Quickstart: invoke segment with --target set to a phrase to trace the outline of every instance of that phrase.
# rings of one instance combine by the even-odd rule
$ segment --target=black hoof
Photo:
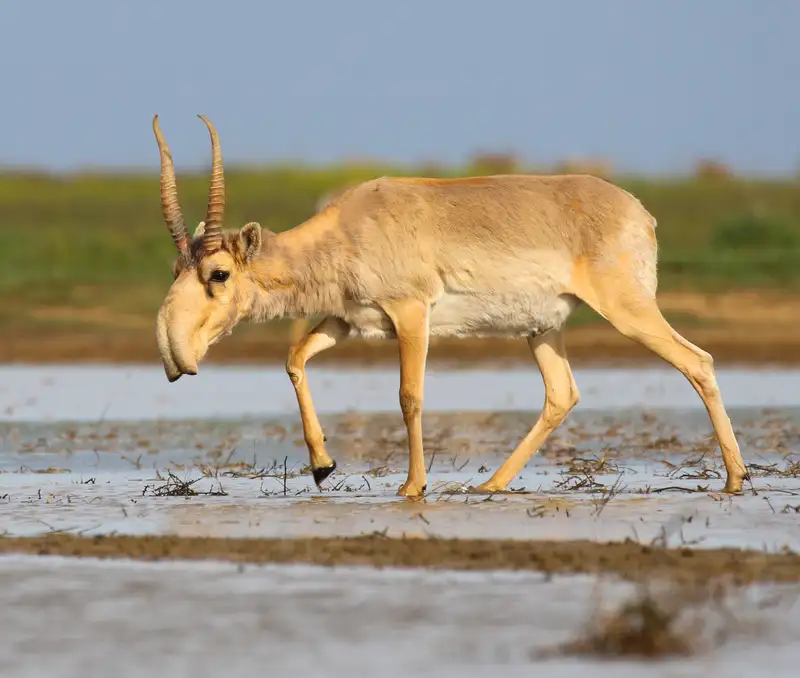
[[[323,481],[327,478],[336,470],[337,466],[335,461],[333,461],[332,465],[325,467],[321,467],[313,470],[312,472],[315,483],[319,487]]]

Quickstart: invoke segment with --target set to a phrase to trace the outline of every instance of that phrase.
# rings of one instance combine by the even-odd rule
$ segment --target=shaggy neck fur
[[[338,315],[342,313],[349,279],[348,262],[352,260],[347,251],[348,247],[337,225],[338,217],[335,210],[329,209],[298,226],[280,234],[265,232],[261,253],[249,265],[249,271],[254,287],[249,316],[252,320],[261,321],[278,317],[305,317],[319,314]]]

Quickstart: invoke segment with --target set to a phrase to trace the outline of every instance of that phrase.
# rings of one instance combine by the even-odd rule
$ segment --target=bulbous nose
[[[157,337],[159,350],[166,375],[171,383],[180,378],[183,374],[196,375],[198,371],[197,361],[193,354],[183,323],[177,323],[170,326],[167,319],[167,311],[163,306],[159,313],[157,321]]]

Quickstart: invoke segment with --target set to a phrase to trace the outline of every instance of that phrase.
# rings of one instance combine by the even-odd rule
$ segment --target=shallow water
[[[297,406],[293,390],[283,369],[272,367],[226,367],[204,366],[200,374],[169,384],[160,368],[144,366],[0,366],[0,421],[132,420],[153,419],[220,418],[296,413]],[[512,410],[540,410],[544,391],[535,366],[526,369],[442,371],[430,370],[425,379],[425,411]],[[576,369],[575,376],[582,397],[580,409],[618,410],[637,407],[696,409],[704,407],[685,377],[670,367],[641,369]],[[398,411],[397,390],[400,378],[396,369],[337,369],[309,366],[309,378],[317,409],[321,413]],[[756,370],[718,369],[718,380],[727,407],[800,407],[800,369]]]
[[[197,377],[169,385],[160,370],[146,368],[0,367],[0,531],[19,536],[61,531],[85,534],[174,534],[188,536],[294,537],[371,534],[484,538],[626,540],[700,548],[725,545],[769,550],[800,549],[800,456],[800,372],[719,370],[719,380],[744,456],[755,476],[742,497],[721,496],[724,473],[704,407],[688,383],[674,370],[576,370],[583,401],[510,486],[518,492],[488,498],[464,492],[493,472],[534,422],[544,393],[536,370],[432,372],[428,375],[424,427],[429,494],[422,502],[395,497],[407,464],[405,432],[397,403],[397,372],[311,369],[310,377],[331,453],[340,467],[319,490],[304,467],[307,457],[292,389],[282,369],[207,368]],[[534,658],[532,652],[575,637],[594,608],[599,579],[591,577],[544,577],[535,574],[420,572],[295,566],[243,567],[217,563],[139,563],[12,556],[0,558],[0,673],[11,678],[39,676],[204,676],[302,673],[309,676],[482,675],[528,675],[538,667],[565,676],[698,676],[714,669],[731,677],[759,674],[795,676],[800,618],[793,602],[798,586],[777,595],[784,607],[761,610],[740,601],[732,605],[744,622],[725,647],[691,659],[646,663]],[[157,496],[167,485],[169,471],[200,493],[192,496]],[[630,586],[605,579],[599,589],[608,605],[630,595]]]
[[[800,452],[800,409],[731,409],[746,461],[757,465],[743,497],[720,496],[725,472],[713,443],[705,411],[655,410],[575,413],[510,484],[511,493],[489,498],[467,492],[495,470],[531,425],[530,412],[430,413],[425,417],[424,434],[429,470],[427,498],[420,502],[407,501],[394,494],[405,477],[407,461],[405,430],[399,413],[323,415],[322,422],[339,469],[318,490],[305,466],[308,459],[297,416],[251,419],[202,421],[4,424],[0,450],[0,526],[10,535],[27,535],[58,531],[196,536],[294,537],[381,533],[478,538],[640,540],[701,547],[727,545],[771,550],[800,549],[800,467],[793,466]],[[170,486],[169,471],[199,494],[191,496],[158,496]]]

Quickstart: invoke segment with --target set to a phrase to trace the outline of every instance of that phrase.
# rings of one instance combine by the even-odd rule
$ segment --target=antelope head
[[[156,115],[153,120],[153,128],[160,152],[161,165],[160,190],[163,216],[178,253],[173,265],[173,282],[158,312],[157,325],[158,346],[168,381],[173,382],[184,374],[195,375],[198,371],[198,365],[211,345],[230,332],[239,320],[248,315],[256,292],[256,284],[249,273],[249,265],[261,250],[262,237],[260,224],[252,222],[235,231],[222,231],[225,201],[225,189],[222,157],[217,132],[209,120],[200,115],[210,134],[212,149],[212,168],[206,217],[189,238],[178,199],[175,171],[170,151],[162,133]]]

